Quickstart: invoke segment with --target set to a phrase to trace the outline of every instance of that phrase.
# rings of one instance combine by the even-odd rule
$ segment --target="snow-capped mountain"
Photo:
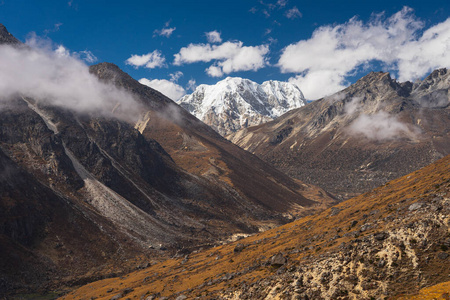
[[[301,91],[296,85],[287,82],[271,81],[263,82],[261,85],[250,80],[237,77],[228,77],[214,85],[199,85],[193,93],[185,96],[176,102],[224,136],[243,128],[267,122],[283,114],[292,109],[300,107],[307,103]]]

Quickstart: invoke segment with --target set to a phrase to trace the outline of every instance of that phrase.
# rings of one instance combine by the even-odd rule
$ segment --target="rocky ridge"
[[[193,93],[185,96],[178,100],[177,103],[199,119],[210,126],[224,136],[243,128],[260,124],[271,120],[280,116],[290,110],[305,105],[306,101],[300,89],[295,85],[287,82],[271,81],[264,82],[260,85],[250,80],[236,77],[229,77],[213,85],[207,85],[203,84],[197,87]]]
[[[15,45],[19,45],[22,43],[14,37],[11,33],[9,33],[5,26],[2,24],[0,24],[0,45],[3,44]]]
[[[408,82],[400,83],[390,77],[388,73],[372,72],[344,90],[333,95],[313,102],[303,107],[293,110],[274,120],[265,124],[244,129],[228,136],[231,141],[276,166],[290,175],[308,183],[316,183],[343,199],[365,192],[390,180],[422,167],[448,154],[450,147],[450,107],[449,103],[450,73],[447,69],[440,69],[433,72],[422,81],[414,84]]]

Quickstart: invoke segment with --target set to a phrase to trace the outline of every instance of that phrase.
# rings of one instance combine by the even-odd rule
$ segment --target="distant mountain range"
[[[206,124],[224,136],[239,130],[239,129],[264,123],[280,116],[288,111],[305,105],[306,101],[301,91],[296,85],[287,82],[273,81],[265,81],[261,85],[247,79],[235,77],[228,77],[214,85],[199,85],[193,93],[185,96],[178,100],[177,103]]]
[[[328,97],[310,103],[300,108],[292,110],[273,121],[257,126],[243,129],[228,136],[231,141],[274,165],[288,174],[310,184],[317,184],[343,199],[362,193],[381,185],[388,181],[423,167],[450,153],[450,71],[446,69],[434,70],[424,81],[399,83],[387,73],[379,72],[372,72],[344,90]]]

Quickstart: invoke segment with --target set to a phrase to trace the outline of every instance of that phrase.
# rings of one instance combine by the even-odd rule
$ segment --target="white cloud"
[[[187,86],[186,87],[187,90],[191,90],[193,91],[195,90],[197,86],[196,81],[195,79],[190,79],[188,82]]]
[[[55,50],[54,52],[60,57],[69,57],[71,56],[81,60],[83,60],[89,63],[93,63],[97,61],[98,60],[96,56],[90,51],[86,50],[82,51],[75,52],[77,51],[71,53],[69,50],[62,45],[59,45]]]
[[[170,81],[174,82],[178,82],[178,79],[182,77],[184,75],[181,71],[177,71],[174,73],[169,74],[170,78]]]
[[[259,0],[259,4],[260,8],[254,7],[253,7],[248,11],[254,14],[259,11],[267,18],[271,17],[271,12],[275,10],[276,9],[280,9],[284,8],[287,4],[289,0],[279,0],[273,3],[269,2],[265,2],[261,0]]]
[[[55,49],[55,53],[60,57],[69,57],[70,55],[70,51],[63,46],[61,45],[60,45]]]
[[[207,74],[211,77],[219,77],[223,76],[223,72],[221,68],[217,66],[211,65],[213,66],[211,66],[205,70]]]
[[[326,95],[330,95],[346,87],[344,76],[339,74],[332,70],[315,70],[307,73],[307,75],[298,75],[294,77],[291,77],[288,81],[297,85],[302,91],[307,99],[317,99],[321,97]]]
[[[361,135],[369,139],[378,140],[391,140],[403,137],[413,139],[418,132],[418,128],[410,128],[408,125],[401,122],[394,116],[382,111],[381,111],[371,115],[365,114],[361,115],[352,122],[348,128],[348,131],[352,134]]]
[[[129,58],[126,60],[126,64],[134,66],[136,68],[140,67],[145,66],[145,68],[153,69],[154,68],[160,68],[166,66],[165,62],[165,58],[159,50],[154,50],[154,51],[144,55],[133,55]]]
[[[415,17],[410,8],[405,7],[400,11],[387,19],[383,14],[373,16],[370,22],[364,23],[355,17],[351,19],[346,23],[333,26],[323,26],[316,29],[310,39],[297,42],[284,48],[278,64],[282,72],[299,73],[290,80],[297,82],[308,99],[316,99],[337,91],[347,85],[346,77],[352,74],[359,68],[366,67],[374,62],[381,62],[385,69],[397,72],[401,81],[408,80],[414,80],[424,76],[432,70],[441,67],[450,67],[450,19],[449,19],[426,30],[420,34],[424,27],[424,23]]]
[[[444,67],[450,67],[450,18],[446,20],[446,21],[436,25],[423,32],[422,36],[418,39],[412,41],[398,53],[396,58],[398,62],[399,78],[401,80],[412,80],[423,77],[426,74],[433,69]]]
[[[222,41],[221,34],[217,31],[212,31],[210,32],[206,32],[205,34],[209,43],[221,43]]]
[[[202,44],[191,44],[180,49],[179,53],[175,54],[174,65],[180,65],[185,63],[206,62],[214,61],[213,65],[206,69],[207,74],[214,77],[219,77],[223,75],[238,71],[247,71],[251,70],[255,71],[267,65],[267,60],[266,56],[269,51],[269,47],[266,45],[254,46],[243,46],[243,42],[238,41],[234,42],[226,42],[220,45]]]
[[[17,48],[6,45],[0,46],[0,93],[0,103],[14,99],[20,99],[20,96],[34,99],[38,103],[63,107],[77,112],[101,114],[107,116],[115,116],[129,121],[138,119],[141,107],[130,94],[111,85],[100,82],[96,76],[90,73],[87,65],[79,59],[70,54],[70,51],[60,45],[54,50],[49,48],[39,49],[33,48],[32,45],[41,45],[40,41],[31,40],[27,41],[29,47]],[[113,110],[118,104],[119,108],[112,114]],[[43,44],[48,45],[48,39]]]
[[[171,81],[163,79],[155,79],[151,80],[144,78],[143,78],[139,80],[140,83],[150,87],[158,91],[175,101],[177,100],[186,94],[186,92],[183,87]]]
[[[176,29],[176,27],[172,27],[174,28],[162,28],[164,29],[160,30],[159,35],[161,36],[170,37],[172,34]]]
[[[169,26],[171,21],[170,20],[166,22],[164,28],[163,28],[159,30],[158,29],[154,30],[154,37],[158,35],[160,36],[164,36],[168,38],[169,38],[176,29],[176,27],[174,27],[170,28]]]
[[[289,19],[301,18],[302,17],[302,13],[300,12],[296,6],[294,6],[294,7],[286,11],[285,16]]]
[[[281,8],[286,6],[288,1],[286,0],[278,0],[277,3],[278,6],[281,7]]]
[[[84,60],[89,63],[93,63],[97,61],[98,60],[96,56],[90,51],[86,50],[82,51],[76,52],[76,54],[80,59]]]

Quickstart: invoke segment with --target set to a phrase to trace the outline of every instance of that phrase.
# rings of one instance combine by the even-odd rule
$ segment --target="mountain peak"
[[[228,77],[212,85],[201,85],[190,95],[186,95],[176,102],[201,120],[212,127],[222,135],[226,135],[246,127],[260,124],[271,120],[279,116],[292,109],[300,107],[306,104],[305,98],[300,90],[296,85],[287,82],[267,81],[260,84],[245,78],[235,77]]]
[[[356,83],[371,84],[377,84],[381,83],[388,84],[397,83],[395,79],[392,79],[389,72],[384,72],[378,71],[380,72],[373,72],[373,71],[368,74],[357,81]]]
[[[172,101],[161,93],[145,85],[141,84],[130,76],[122,70],[115,64],[106,62],[103,62],[98,64],[90,66],[88,71],[98,77],[100,81],[111,83],[117,87],[125,89],[126,91],[134,93],[141,96],[141,100],[145,102],[148,105],[153,106],[157,103],[165,105],[163,104],[173,103]],[[154,101],[151,103],[145,100],[146,97],[151,97]]]
[[[112,63],[107,62],[103,62],[95,65],[90,66],[90,68],[89,68],[91,73],[100,74],[98,75],[102,74],[104,76],[108,74],[111,76],[113,74],[117,76],[118,74],[130,76],[124,72],[116,65]]]
[[[97,76],[101,81],[110,82],[118,86],[123,86],[127,83],[131,83],[135,81],[131,76],[124,72],[115,64],[106,62],[103,62],[89,67],[89,72]]]
[[[435,70],[422,81],[420,81],[414,84],[414,91],[416,92],[427,91],[431,91],[440,89],[448,87],[450,83],[450,72],[445,68],[440,68],[442,69],[437,69]]]
[[[392,78],[389,72],[371,72],[360,79],[354,84],[349,87],[344,91],[350,92],[352,94],[360,92],[366,93],[366,91],[371,91],[376,94],[394,93],[400,96],[407,97],[411,93],[412,89],[412,83],[407,81],[402,83],[398,82],[396,79]]]
[[[2,44],[17,45],[22,43],[18,40],[10,33],[8,31],[4,25],[0,23],[0,45]]]

